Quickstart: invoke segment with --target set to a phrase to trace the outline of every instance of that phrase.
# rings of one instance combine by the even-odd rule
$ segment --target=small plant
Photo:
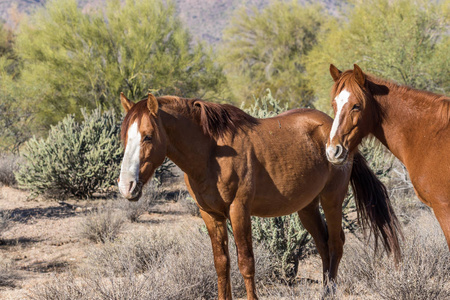
[[[253,240],[257,243],[261,244],[270,251],[271,254],[277,259],[278,263],[275,270],[276,276],[290,282],[294,280],[297,274],[299,260],[302,258],[309,249],[308,246],[311,240],[311,236],[302,225],[297,214],[293,214],[287,216],[271,218],[266,218],[252,217],[252,230]]]
[[[0,184],[2,184],[8,186],[14,186],[16,183],[15,172],[17,172],[19,168],[19,156],[11,154],[3,153],[1,154],[0,155]]]
[[[193,216],[200,217],[200,212],[199,208],[195,202],[195,200],[186,193],[180,193],[178,203],[180,203],[184,210],[188,213]]]
[[[6,287],[4,286],[13,287],[15,286],[14,282],[18,279],[20,278],[18,274],[11,261],[1,258],[0,261],[0,286]]]
[[[254,97],[254,104],[247,108],[241,107],[245,112],[257,118],[266,118],[273,117],[289,109],[286,103],[283,107],[279,101],[273,97],[270,89],[266,90],[267,95],[263,96],[259,98]]]
[[[0,214],[0,239],[2,234],[2,233],[11,227],[11,215],[9,212],[5,211],[1,211]]]
[[[24,155],[27,163],[16,173],[17,180],[21,187],[28,188],[37,194],[54,191],[73,195],[79,198],[91,198],[94,192],[106,192],[110,187],[115,185],[119,174],[119,165],[122,158],[122,148],[119,138],[119,126],[113,111],[107,111],[102,113],[99,107],[90,114],[82,109],[83,122],[79,123],[75,120],[74,116],[70,115],[51,129],[46,139],[40,139],[32,138],[26,143]]]
[[[111,208],[107,208],[103,211],[98,211],[88,214],[82,226],[82,230],[81,235],[86,238],[97,243],[100,242],[104,243],[110,241],[114,241],[118,235],[121,231],[125,222],[125,218],[123,213],[114,212]]]

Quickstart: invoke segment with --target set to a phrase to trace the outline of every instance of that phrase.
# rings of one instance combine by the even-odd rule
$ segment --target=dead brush
[[[443,235],[438,224],[431,213],[425,212],[413,222],[405,231],[405,240],[402,245],[403,259],[397,269],[391,257],[382,256],[374,257],[373,250],[366,244],[360,241],[350,242],[346,247],[346,254],[343,258],[340,279],[342,288],[352,295],[374,295],[379,299],[450,299],[450,284],[449,280],[450,268],[450,255]]]
[[[88,260],[86,266],[68,274],[56,275],[54,280],[33,289],[30,298],[38,300],[69,299],[131,299],[135,300],[172,299],[212,299],[217,297],[216,275],[209,237],[196,226],[187,223],[183,223],[174,227],[149,227],[148,230],[135,232],[93,248],[87,253]],[[268,283],[272,272],[272,257],[267,250],[256,245],[255,250],[258,269],[257,278],[258,284]],[[236,251],[231,237],[231,275],[233,283],[235,297],[243,297],[245,293],[245,287],[237,265]]]
[[[20,278],[14,265],[10,260],[2,258],[0,258],[0,286],[3,287],[14,287],[15,285],[16,280]]]
[[[123,212],[119,212],[107,207],[102,209],[98,209],[92,212],[88,213],[84,221],[81,225],[81,236],[97,243],[100,242],[104,243],[106,242],[115,240],[123,228],[125,221],[125,217]]]
[[[15,172],[17,172],[19,168],[19,163],[20,157],[16,155],[4,153],[0,153],[0,185],[12,186],[16,185],[16,181]]]

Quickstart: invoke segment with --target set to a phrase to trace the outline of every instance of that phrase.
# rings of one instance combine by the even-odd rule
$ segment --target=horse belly
[[[302,209],[312,202],[323,190],[327,180],[327,170],[319,170],[322,168],[317,168],[316,170],[297,176],[290,177],[280,180],[280,182],[264,182],[259,185],[251,205],[251,211],[252,215],[263,217],[272,217],[286,215],[296,212]]]

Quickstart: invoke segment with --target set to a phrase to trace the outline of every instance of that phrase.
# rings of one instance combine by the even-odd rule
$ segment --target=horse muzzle
[[[130,201],[138,201],[139,199],[142,195],[142,188],[143,184],[139,181],[132,179],[127,180],[126,178],[123,178],[119,179],[119,185],[118,183],[119,190],[122,196]]]
[[[345,163],[348,157],[348,153],[349,153],[348,149],[339,144],[335,145],[337,146],[330,145],[326,147],[326,154],[328,161],[335,165],[341,165]]]

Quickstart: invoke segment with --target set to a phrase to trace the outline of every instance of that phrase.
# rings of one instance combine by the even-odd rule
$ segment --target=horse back
[[[235,197],[242,195],[252,195],[252,214],[262,216],[273,216],[289,214],[300,210],[310,203],[322,192],[329,182],[334,170],[326,158],[325,149],[326,140],[332,124],[332,119],[322,112],[309,109],[294,109],[272,118],[262,119],[258,125],[247,131],[235,137],[233,142],[230,146],[235,150],[236,156],[228,159],[221,167],[222,174],[235,175],[227,183],[223,185],[222,190]],[[348,176],[343,176],[341,182]],[[230,189],[233,185],[237,189]],[[347,187],[348,180],[344,186]]]

